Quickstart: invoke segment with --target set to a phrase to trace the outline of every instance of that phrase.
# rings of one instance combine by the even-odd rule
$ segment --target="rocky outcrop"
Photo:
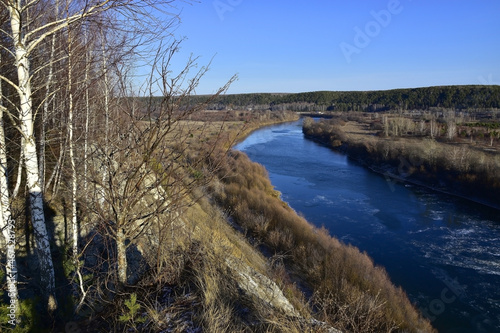
[[[259,299],[276,309],[281,311],[289,316],[298,318],[303,321],[308,323],[308,326],[312,326],[317,329],[320,329],[329,333],[343,333],[340,331],[331,327],[325,323],[312,318],[307,320],[301,316],[295,308],[284,295],[283,292],[276,283],[264,275],[255,270],[241,261],[234,258],[227,258],[226,262],[229,268],[235,272],[239,277],[239,287],[249,294]]]

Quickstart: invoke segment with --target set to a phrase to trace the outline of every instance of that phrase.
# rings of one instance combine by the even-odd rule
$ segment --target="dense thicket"
[[[285,107],[294,111],[372,111],[421,109],[425,110],[433,107],[473,110],[491,108],[500,108],[500,86],[492,85],[468,85],[464,86],[442,86],[406,89],[399,89],[379,91],[322,91],[287,94],[267,93],[237,94],[221,96],[215,103],[211,103],[210,107],[214,109],[235,108],[260,108],[281,109]],[[204,100],[204,96],[199,96],[195,99]]]

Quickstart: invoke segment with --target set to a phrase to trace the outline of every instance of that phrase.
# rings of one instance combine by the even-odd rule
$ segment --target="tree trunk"
[[[116,238],[117,248],[117,252],[118,278],[120,285],[127,285],[127,269],[126,246],[126,238],[122,227],[118,227]]]
[[[109,102],[108,69],[107,58],[105,48],[105,43],[103,31],[101,29],[102,47],[103,76],[104,84],[104,114],[105,118],[104,149],[105,161],[109,158],[109,151],[108,147],[109,143],[109,107]],[[103,163],[103,168],[102,183],[105,184],[109,172],[106,163]],[[104,190],[105,189],[101,188],[101,205],[104,205],[105,199],[105,195]]]
[[[12,193],[12,198],[16,198],[18,194],[20,187],[22,179],[22,170],[23,162],[22,164],[24,154],[23,150],[21,147],[20,151],[18,163],[18,168],[16,180],[16,183]],[[21,137],[21,146],[22,148],[24,144],[23,143],[24,139],[25,138]]]
[[[78,240],[79,236],[77,214],[77,178],[74,151],[73,128],[74,109],[73,108],[72,79],[72,47],[71,30],[68,28],[68,87],[69,95],[68,128],[69,153],[71,169],[71,181],[72,205],[71,214],[72,236],[73,253],[75,264],[78,264]]]
[[[53,66],[55,51],[56,35],[55,32],[52,36],[51,45],[51,49],[49,61],[49,70],[45,87],[45,96],[43,106],[40,139],[40,159],[39,163],[40,175],[40,186],[44,192],[45,190],[45,157],[46,135],[46,126],[48,121],[48,117],[50,98],[50,88],[52,84],[53,72]],[[56,20],[58,17],[58,10],[59,6],[57,0],[55,8],[56,9],[55,16]]]
[[[54,311],[57,307],[55,296],[55,277],[53,264],[50,249],[50,244],[45,222],[42,191],[41,192],[36,145],[33,130],[34,121],[33,116],[29,61],[27,55],[27,49],[21,34],[21,10],[19,1],[9,1],[9,11],[13,38],[13,42],[15,49],[18,83],[18,93],[20,98],[19,115],[20,130],[24,140],[22,148],[24,153],[24,162],[26,173],[26,179],[28,190],[30,203],[31,217],[37,249],[37,254],[40,267],[40,277],[43,294],[48,302],[48,307],[49,311]]]
[[[6,253],[7,255],[6,270],[8,294],[11,301],[18,299],[17,280],[17,266],[15,252],[15,224],[11,217],[8,183],[7,154],[3,118],[4,109],[3,100],[2,83],[0,79],[0,205],[1,209],[0,214],[0,227],[4,236],[7,249]]]
[[[90,67],[89,52],[90,52],[87,48],[85,51],[85,75],[84,79],[85,91],[85,111],[86,109],[85,118],[84,141],[84,158],[83,185],[84,195],[89,195],[87,194],[88,186],[88,162],[87,164],[88,156],[88,150],[89,128],[90,111],[89,90],[89,73]],[[86,28],[85,33],[85,44],[88,45],[88,31]]]

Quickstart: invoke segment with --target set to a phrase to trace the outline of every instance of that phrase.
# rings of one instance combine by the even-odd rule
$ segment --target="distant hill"
[[[220,110],[262,109],[279,110],[288,109],[288,110],[309,112],[314,111],[363,111],[368,112],[407,109],[417,109],[426,110],[432,108],[441,108],[461,110],[479,110],[500,108],[500,85],[465,85],[463,86],[442,86],[374,91],[321,91],[298,93],[264,93],[230,94],[219,97],[208,105],[209,109]],[[192,96],[190,103],[205,102],[209,96]]]

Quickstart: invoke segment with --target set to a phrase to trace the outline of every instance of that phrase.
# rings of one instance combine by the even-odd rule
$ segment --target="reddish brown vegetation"
[[[408,300],[404,292],[391,283],[384,269],[375,266],[369,257],[354,247],[343,244],[331,237],[325,229],[315,228],[279,199],[279,193],[274,190],[263,167],[250,161],[247,156],[239,152],[232,152],[218,173],[223,182],[211,187],[216,199],[222,205],[249,236],[268,250],[283,258],[289,275],[307,286],[311,293],[310,302],[318,318],[346,332],[389,332],[393,331],[426,332],[433,331],[429,323],[421,317]]]

